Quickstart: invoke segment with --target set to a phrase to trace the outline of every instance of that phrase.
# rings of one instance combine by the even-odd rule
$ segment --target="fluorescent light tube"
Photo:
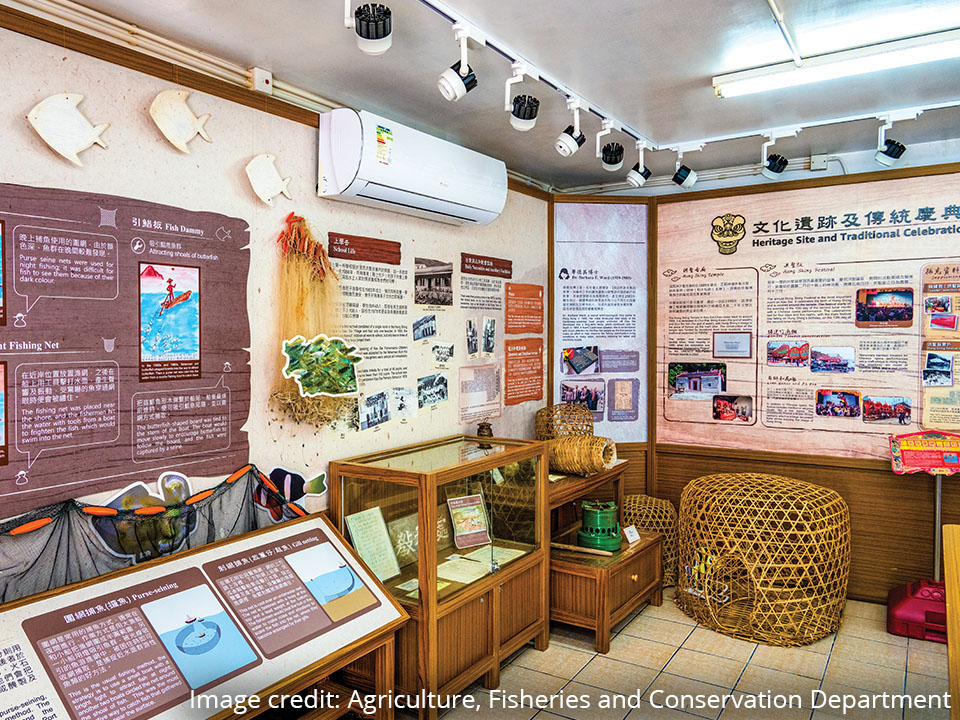
[[[960,57],[960,29],[956,29],[922,36],[827,54],[805,59],[802,66],[797,67],[792,61],[714,77],[713,84],[718,97],[727,98],[819,82]]]

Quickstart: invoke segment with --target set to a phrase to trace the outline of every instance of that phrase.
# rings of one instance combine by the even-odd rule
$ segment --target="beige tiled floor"
[[[620,624],[606,656],[594,653],[592,633],[567,626],[554,625],[549,649],[542,653],[530,647],[515,655],[502,670],[500,690],[504,693],[527,693],[522,708],[499,708],[490,693],[478,686],[472,689],[480,705],[479,711],[457,709],[444,716],[444,720],[486,719],[509,720],[691,720],[896,720],[947,720],[949,710],[892,709],[832,708],[812,709],[811,692],[852,696],[877,693],[942,694],[947,692],[947,664],[945,646],[886,634],[884,605],[848,601],[840,632],[803,648],[776,648],[729,638],[699,626],[675,607],[669,590],[661,607],[648,607]],[[741,699],[741,707],[668,709],[651,706],[651,699],[663,701],[660,692],[678,694],[731,695]],[[747,707],[750,696],[765,697],[771,693],[800,696],[800,708],[756,709]],[[590,707],[572,707],[569,699],[576,696]]]

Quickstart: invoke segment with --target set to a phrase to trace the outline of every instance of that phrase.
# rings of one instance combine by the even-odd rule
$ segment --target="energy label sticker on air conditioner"
[[[381,125],[377,125],[376,131],[377,141],[376,157],[378,162],[385,165],[390,165],[392,161],[392,144],[394,140],[392,130]]]

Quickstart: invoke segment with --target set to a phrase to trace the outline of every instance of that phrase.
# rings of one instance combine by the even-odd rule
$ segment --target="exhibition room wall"
[[[898,475],[891,471],[888,435],[931,429],[958,431],[956,391],[926,373],[930,350],[951,350],[957,335],[952,294],[959,265],[955,240],[960,229],[960,167],[947,165],[785,185],[701,192],[657,201],[656,329],[649,332],[656,338],[655,468],[648,492],[677,502],[687,481],[709,473],[748,472],[784,475],[836,489],[849,504],[852,528],[850,597],[883,602],[889,588],[931,575],[933,556],[934,481],[928,474]],[[695,393],[677,393],[675,377],[682,369],[707,371],[723,365],[727,385],[721,390],[734,407],[752,406],[749,412],[717,418],[710,401]],[[944,523],[957,522],[960,496],[949,481],[944,483]],[[724,216],[743,227],[728,234],[740,240],[724,248],[714,229]],[[926,299],[949,296],[948,312],[930,313]],[[867,307],[873,299],[891,306],[878,316]],[[799,357],[783,359],[783,347],[800,349]],[[848,400],[849,410],[830,405]]]
[[[246,425],[250,460],[266,473],[278,465],[302,473],[307,480],[326,470],[329,461],[362,453],[476,430],[476,419],[460,424],[458,374],[460,366],[504,365],[503,284],[498,281],[485,309],[461,309],[461,251],[512,261],[512,282],[546,286],[548,204],[542,193],[509,191],[503,214],[489,226],[458,227],[316,197],[317,128],[189,88],[189,103],[196,115],[211,114],[205,127],[213,142],[194,139],[189,155],[176,150],[160,133],[147,112],[155,95],[178,85],[8,30],[0,30],[4,51],[0,66],[0,83],[5,89],[5,132],[0,140],[0,165],[3,183],[116,195],[239,218],[249,224],[250,273],[234,279],[245,284],[250,327],[250,414]],[[364,431],[335,431],[286,421],[270,408],[269,397],[283,359],[277,325],[279,311],[277,277],[281,261],[276,240],[290,212],[305,216],[316,238],[326,246],[328,232],[400,242],[402,270],[407,272],[406,313],[383,321],[408,324],[405,339],[383,342],[395,346],[394,355],[369,366],[397,369],[387,381],[385,371],[365,388],[369,392],[411,385],[416,405],[417,378],[444,371],[448,377],[449,398],[408,418],[390,421]],[[111,123],[103,135],[107,148],[94,147],[82,154],[83,167],[75,167],[49,150],[24,118],[42,98],[65,91],[83,94],[81,108],[94,123]],[[454,305],[421,311],[412,302],[415,257],[453,263]],[[271,209],[255,197],[243,168],[254,155],[266,152],[273,154],[282,177],[290,176],[291,201],[279,195]],[[532,436],[533,416],[546,396],[545,383],[540,400],[502,407],[502,414],[489,417],[500,436]],[[485,316],[497,320],[495,356],[466,359],[464,326],[469,317],[481,324]],[[435,360],[429,341],[411,342],[409,322],[428,312],[438,317],[435,341],[454,344],[454,358],[442,363]],[[194,490],[221,480],[237,467],[223,467],[219,477],[193,478]],[[129,481],[124,481],[85,499],[99,503]],[[304,498],[308,510],[326,507],[326,495]],[[294,114],[316,123],[316,115],[290,107]],[[308,339],[320,329],[303,328]]]

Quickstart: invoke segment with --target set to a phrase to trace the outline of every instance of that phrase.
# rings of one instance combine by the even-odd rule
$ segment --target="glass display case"
[[[544,442],[456,436],[331,463],[330,514],[365,562],[414,619],[397,640],[397,687],[411,694],[423,689],[443,695],[460,691],[482,675],[488,688],[499,684],[499,661],[531,640],[542,650],[548,642],[548,607],[547,596],[549,533],[546,490],[547,470]]]

